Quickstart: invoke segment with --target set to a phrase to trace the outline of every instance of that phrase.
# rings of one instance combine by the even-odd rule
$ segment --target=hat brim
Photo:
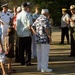
[[[68,11],[66,10],[61,10],[64,11]]]
[[[0,7],[8,7],[8,3],[4,4]]]

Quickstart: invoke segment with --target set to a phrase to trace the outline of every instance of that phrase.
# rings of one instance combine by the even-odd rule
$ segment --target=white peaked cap
[[[17,12],[20,12],[22,10],[20,6],[18,7],[17,8]]]
[[[41,14],[43,14],[47,12],[48,14],[49,10],[47,9],[42,9]]]
[[[0,7],[4,7],[8,6],[8,3],[4,4]]]

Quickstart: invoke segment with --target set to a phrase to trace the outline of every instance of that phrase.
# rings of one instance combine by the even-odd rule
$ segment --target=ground
[[[68,46],[66,43],[66,38],[65,41],[65,45],[59,45],[60,39],[60,34],[61,36],[60,29],[58,27],[54,27],[53,29],[52,38],[52,42],[50,47],[49,62],[49,68],[52,68],[54,70],[50,73],[42,73],[38,71],[37,70],[37,62],[36,58],[34,59],[32,59],[32,63],[35,65],[31,66],[21,66],[20,63],[15,63],[13,59],[12,67],[13,65],[13,67],[16,71],[17,72],[11,75],[75,75],[75,57],[69,57],[70,53],[70,43]]]

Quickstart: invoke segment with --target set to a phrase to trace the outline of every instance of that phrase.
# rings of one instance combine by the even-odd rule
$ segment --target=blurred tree
[[[34,7],[37,6],[39,6],[41,11],[42,8],[48,8],[52,17],[54,21],[54,25],[58,26],[59,24],[60,26],[60,19],[62,14],[61,13],[61,9],[65,7],[65,8],[69,9],[70,5],[75,4],[75,0],[0,0],[0,5],[2,5],[4,3],[8,3],[11,10],[13,7],[14,6],[18,6],[22,4],[22,2],[31,2],[31,6],[32,4],[31,8],[33,12],[34,11]],[[69,12],[69,11],[68,10],[68,12]]]

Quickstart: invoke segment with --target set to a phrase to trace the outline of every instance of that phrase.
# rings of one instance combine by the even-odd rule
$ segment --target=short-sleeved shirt
[[[30,19],[30,24],[33,24],[33,17],[32,13],[29,12],[28,14],[29,14],[31,21]]]
[[[50,24],[49,21],[47,17],[43,15],[40,15],[33,24],[34,25],[31,25],[36,27],[36,34],[37,32],[36,39],[36,43],[39,44],[49,44],[49,40],[47,35],[45,31],[46,28],[50,28]]]
[[[2,10],[2,12],[0,12],[0,19],[3,21],[4,25],[9,25],[10,19],[14,18],[13,17],[13,15],[9,12],[7,11],[5,14]]]
[[[68,21],[70,17],[69,14],[66,14],[62,16],[61,19],[61,26],[62,28],[67,26],[67,21]]]
[[[32,20],[30,15],[25,11],[24,10],[22,11],[17,15],[17,20],[16,18],[17,23],[17,27],[15,28],[17,28],[17,32],[19,37],[29,37],[31,35],[31,31],[28,29],[28,25],[29,27],[32,23]]]
[[[13,15],[9,12],[7,11],[5,14],[2,10],[2,12],[0,12],[0,18],[4,25],[1,25],[2,31],[2,35],[6,36],[7,34],[7,29],[10,27],[9,22],[10,24],[10,19],[14,18],[13,17]]]
[[[33,19],[35,19],[36,20],[40,15],[41,14],[34,13],[33,15]]]

